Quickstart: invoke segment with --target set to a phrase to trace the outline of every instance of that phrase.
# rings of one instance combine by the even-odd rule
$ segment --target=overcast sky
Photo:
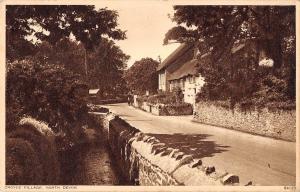
[[[100,1],[96,5],[96,9],[106,7],[110,9],[118,11],[119,15],[118,22],[121,29],[127,31],[127,40],[117,41],[116,42],[126,54],[130,55],[131,57],[127,65],[130,66],[136,61],[142,58],[146,57],[150,57],[154,59],[158,59],[159,54],[163,61],[172,51],[173,51],[180,45],[178,44],[163,45],[163,41],[165,33],[176,24],[172,22],[170,18],[168,18],[168,14],[173,15],[173,8],[170,2],[164,1]]]

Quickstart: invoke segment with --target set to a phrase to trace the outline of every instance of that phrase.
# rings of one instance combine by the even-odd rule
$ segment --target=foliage
[[[95,7],[90,5],[12,5],[8,5],[6,8],[6,12],[7,58],[11,60],[20,59],[24,58],[24,56],[33,54],[32,47],[34,50],[34,47],[27,37],[33,35],[39,40],[48,42],[54,44],[64,37],[69,37],[72,33],[78,41],[83,43],[85,48],[89,50],[93,49],[94,46],[98,45],[102,36],[105,36],[114,39],[120,40],[125,38],[125,32],[118,29],[117,19],[118,15],[116,11],[108,10],[106,7],[95,11]],[[28,47],[31,49],[23,49]]]
[[[170,92],[162,92],[155,95],[152,95],[147,98],[146,102],[148,102],[152,104],[166,104],[175,103],[176,101],[176,97],[174,93]]]
[[[152,104],[166,104],[171,105],[184,104],[183,99],[183,94],[180,88],[176,88],[171,91],[173,92],[159,92],[158,94],[147,96],[149,97],[138,97],[138,99],[139,99]]]
[[[81,75],[81,76],[91,88],[99,88],[101,95],[97,95],[101,98],[104,99],[126,94],[126,85],[123,79],[123,73],[129,56],[123,53],[121,49],[111,40],[102,39],[100,44],[87,53],[88,75],[85,74],[85,59],[84,61],[85,53],[84,46],[80,43],[71,40],[67,38],[64,38],[53,45],[47,42],[43,42],[38,45],[39,51],[33,56],[40,64],[55,64],[60,65],[69,70]]]
[[[21,138],[8,138],[6,142],[6,180],[6,185],[20,185],[37,184],[41,183],[42,179],[40,175],[42,170],[39,162],[38,155],[33,148],[29,142]]]
[[[95,50],[88,55],[88,59],[89,63],[88,68],[88,77],[87,81],[90,87],[99,88],[100,90],[100,98],[112,98],[123,95],[127,93],[125,80],[123,78],[123,74],[126,67],[126,63],[130,57],[124,53],[113,41],[105,39],[101,39],[101,43],[97,46]]]
[[[25,60],[21,61],[17,61],[13,63],[7,64],[6,98],[7,113],[6,115],[7,131],[9,132],[16,128],[16,124],[22,116],[27,115],[32,117],[49,123],[54,132],[62,132],[66,135],[65,139],[72,143],[76,143],[81,135],[81,123],[84,123],[84,119],[87,114],[86,98],[87,94],[86,85],[80,80],[80,76],[73,73],[58,65],[44,64],[42,65],[31,60]]]
[[[184,95],[182,90],[180,89],[182,88],[176,87],[172,89],[172,93],[174,94],[176,101],[176,103],[182,103],[184,98]]]
[[[176,103],[168,104],[166,105],[161,107],[161,110],[160,115],[192,115],[193,113],[193,106],[189,103],[185,103],[181,102],[183,103]]]
[[[117,22],[118,14],[116,11],[105,8],[96,10],[94,6],[76,5],[50,5],[45,6],[39,5],[38,6],[32,5],[28,6],[20,5],[8,5],[6,9],[7,58],[10,62],[30,57],[40,64],[45,65],[51,64],[60,65],[73,72],[81,75],[91,88],[100,88],[100,91],[102,99],[108,98],[114,95],[123,95],[127,93],[126,84],[123,78],[123,72],[126,67],[126,63],[129,58],[112,40],[121,40],[126,38],[125,32],[120,30]]]
[[[26,124],[28,125],[21,125],[15,130],[9,133],[8,136],[9,139],[14,138],[19,138],[24,140],[28,142],[32,147],[37,157],[40,164],[41,168],[39,171],[39,177],[41,180],[39,184],[56,184],[58,183],[59,175],[59,166],[58,159],[56,151],[55,143],[50,140],[49,137],[45,136],[46,135],[39,134],[34,130],[37,129],[33,126],[35,125],[30,125]]]
[[[270,102],[275,100],[280,101],[284,99],[294,100],[295,96],[295,6],[174,6],[175,13],[172,19],[179,25],[170,30],[166,35],[164,42],[167,43],[175,41],[180,42],[192,41],[197,42],[200,53],[198,60],[199,71],[204,78],[206,83],[198,97],[202,100],[230,100],[231,104],[254,100],[259,98],[264,103]],[[274,66],[270,69],[266,69],[258,65],[261,58],[271,58],[274,62]],[[274,83],[265,84],[266,78]],[[238,47],[244,45],[244,48],[238,49]]]
[[[156,71],[158,65],[158,61],[154,60],[151,58],[144,58],[140,60],[135,62],[125,73],[125,79],[129,89],[135,94],[145,94],[147,90],[151,93],[155,93],[157,91],[158,87],[158,75]]]
[[[84,47],[82,44],[71,40],[67,38],[63,38],[57,42],[53,45],[46,41],[43,41],[43,42],[36,45],[38,50],[33,56],[36,61],[43,65],[44,64],[53,64],[62,66],[67,69],[73,72],[78,74],[85,75],[84,70],[84,56],[85,52]]]

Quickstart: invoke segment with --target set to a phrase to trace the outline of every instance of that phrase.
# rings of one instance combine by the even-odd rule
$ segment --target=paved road
[[[216,167],[216,170],[222,170],[239,175],[241,184],[245,184],[251,181],[257,185],[295,185],[296,179],[296,144],[293,142],[289,142],[258,136],[218,127],[192,122],[192,116],[155,116],[135,108],[127,106],[127,104],[114,104],[110,105],[106,105],[110,110],[129,122],[133,126],[148,134],[158,137],[161,141],[165,142],[171,147],[177,147],[181,150],[194,155],[195,158],[201,158],[206,165],[212,165]]]

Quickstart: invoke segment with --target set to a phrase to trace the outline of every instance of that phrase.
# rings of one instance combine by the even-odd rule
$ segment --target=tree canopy
[[[110,97],[115,94],[119,94],[120,95],[126,93],[126,85],[123,78],[123,74],[126,67],[126,64],[129,58],[113,41],[108,39],[102,38],[100,43],[95,47],[93,51],[87,53],[87,57],[88,63],[88,75],[85,74],[85,67],[84,63],[85,51],[84,46],[80,43],[74,42],[67,38],[64,38],[59,41],[53,45],[45,41],[38,45],[38,52],[34,55],[34,59],[43,64],[55,64],[60,65],[69,70],[81,75],[81,77],[86,81],[90,88],[99,88],[101,91],[101,97],[110,96]]]
[[[87,81],[91,87],[98,88],[100,89],[103,97],[108,97],[106,96],[113,97],[119,95],[126,94],[126,84],[123,78],[124,74],[124,70],[126,69],[129,56],[124,53],[113,41],[105,39],[101,39],[101,43],[96,47],[95,51],[88,55],[89,64],[89,68],[88,75],[89,79]]]
[[[156,71],[159,62],[150,58],[144,58],[140,60],[135,62],[125,73],[125,77],[128,87],[133,93],[138,94],[144,95],[147,91],[154,93],[157,91],[158,87],[158,75]]]
[[[38,40],[50,42],[50,44],[54,44],[64,37],[69,37],[71,34],[75,36],[76,40],[82,42],[85,48],[89,50],[93,49],[97,45],[98,45],[102,37],[106,37],[118,40],[126,39],[125,32],[118,28],[117,18],[119,14],[115,11],[102,8],[96,11],[94,6],[78,5],[27,5],[8,5],[6,8],[6,33],[7,41],[6,45],[7,49],[7,59],[18,59],[31,54],[34,52],[34,44],[28,40],[27,36],[34,35]]]
[[[273,58],[275,67],[280,67],[282,63],[283,45],[284,44],[295,41],[295,6],[174,6],[175,12],[173,19],[175,21],[179,24],[184,24],[188,27],[193,27],[196,29],[185,28],[181,26],[176,27],[167,33],[166,42],[171,39],[185,40],[182,38],[190,38],[199,39],[203,38],[208,46],[213,48],[213,52],[216,60],[228,49],[231,49],[234,43],[239,40],[246,39],[253,39],[258,40],[259,48],[264,50],[269,57]],[[288,45],[291,46],[295,48],[295,44]]]
[[[122,78],[124,69],[129,58],[112,40],[121,40],[126,38],[125,32],[118,28],[118,12],[104,8],[96,10],[94,6],[78,5],[55,5],[46,6],[40,5],[32,6],[10,5],[6,7],[7,15],[6,26],[7,40],[7,59],[11,61],[23,59],[29,56],[41,64],[47,64],[60,65],[76,73],[80,74],[89,85],[89,87],[100,88],[103,93],[111,92],[111,94],[118,92],[126,87]],[[36,42],[29,41],[33,37],[37,38]]]
[[[285,96],[280,98],[294,98],[295,92],[295,6],[174,6],[175,13],[172,18],[178,25],[167,32],[165,38],[164,43],[179,42],[198,42],[198,48],[202,56],[207,53],[205,58],[198,58],[199,62],[199,70],[206,80],[206,84],[202,93],[207,98],[212,97],[212,93],[215,92],[215,99],[222,99],[241,100],[244,98],[251,97],[258,93],[262,93],[261,88],[267,85],[269,92],[273,90],[281,80],[287,83],[287,88],[280,91]],[[265,70],[258,66],[261,57],[270,58],[274,61],[274,65],[271,70]],[[250,45],[244,51],[242,55],[239,51],[233,55],[233,49],[242,44]],[[248,93],[242,94],[237,90],[245,89]],[[265,82],[273,82],[266,85]]]
[[[53,45],[46,41],[44,41],[41,43],[37,45],[37,49],[36,53],[32,57],[33,59],[42,64],[47,64],[58,65],[62,66],[67,69],[83,76],[84,76],[84,48],[82,44],[74,41],[72,41],[68,38],[65,37],[60,40],[54,44]]]

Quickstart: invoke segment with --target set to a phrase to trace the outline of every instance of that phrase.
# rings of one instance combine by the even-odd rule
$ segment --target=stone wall
[[[215,170],[214,166],[208,166],[200,159],[194,159],[191,155],[187,155],[177,149],[171,148],[167,148],[165,143],[161,143],[158,139],[145,134],[136,129],[120,118],[111,114],[89,113],[95,118],[102,121],[103,128],[112,154],[124,178],[127,179],[127,183],[134,185],[143,185],[152,186],[163,185],[239,185],[239,180],[238,176],[216,170]]]
[[[194,112],[194,120],[201,123],[210,124],[229,128],[250,133],[256,134],[289,141],[296,141],[296,110],[270,110],[266,108],[259,110],[243,111],[237,107],[232,110],[219,106],[217,106],[211,103],[197,103]]]
[[[145,102],[142,103],[134,102],[133,105],[135,107],[143,110],[147,112],[151,113],[155,115],[162,116],[169,116],[188,115],[192,115],[193,113],[193,106],[191,105],[180,106],[176,106],[160,104],[153,104]]]
[[[193,113],[193,109],[192,105],[177,106],[167,105],[166,105],[159,108],[159,113],[160,115],[169,116],[188,115],[192,115]]]

